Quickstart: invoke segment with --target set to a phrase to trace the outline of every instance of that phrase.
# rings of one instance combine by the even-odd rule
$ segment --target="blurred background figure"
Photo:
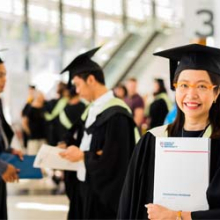
[[[73,85],[69,90],[69,99],[68,103],[64,109],[59,115],[59,122],[57,125],[59,128],[60,132],[60,142],[58,143],[58,147],[63,148],[67,148],[67,146],[76,145],[74,146],[79,146],[80,143],[83,135],[83,127],[80,122],[81,115],[84,111],[86,106],[83,102],[81,102],[76,90],[75,86]],[[70,206],[75,206],[76,204],[74,203],[76,199],[76,187],[78,183],[77,174],[76,176],[76,171],[64,171],[64,177],[65,191],[68,198],[70,202]],[[64,179],[60,179],[60,183],[59,180],[59,176],[54,175],[53,179],[57,184],[58,186],[57,193],[62,192],[62,186],[61,181]],[[72,219],[72,207],[70,207],[70,210],[68,215],[68,219]]]
[[[33,100],[35,95],[36,87],[33,85],[29,85],[28,95],[27,99],[27,103],[31,103]]]
[[[124,85],[121,83],[117,84],[117,85],[113,90],[115,96],[119,98],[124,100],[127,96],[127,90],[125,86],[126,85]]]
[[[47,130],[46,135],[46,140],[49,145],[53,146],[57,146],[57,145],[61,140],[61,136],[64,135],[60,133],[61,129],[59,117],[60,113],[63,112],[63,111],[68,104],[69,98],[69,92],[68,85],[61,81],[57,84],[56,93],[57,97],[53,99],[49,100],[45,102],[45,109],[44,116],[46,123],[46,128]],[[64,190],[63,178],[63,172],[58,170],[53,170],[51,176],[51,177],[53,181],[56,185],[56,187],[54,191],[55,194],[62,194]]]
[[[127,95],[125,99],[124,99],[127,104],[131,109],[132,110],[133,118],[136,124],[139,129],[139,132],[141,129],[141,124],[143,123],[144,117],[144,102],[141,96],[138,94],[137,89],[137,80],[134,78],[129,78],[126,82]]]
[[[57,98],[50,100],[45,103],[45,107],[46,111],[45,113],[45,117],[47,124],[47,141],[49,145],[56,146],[59,141],[60,141],[59,128],[56,126],[59,122],[59,114],[61,113],[68,103],[69,99],[69,90],[67,84],[63,83],[64,82],[59,82],[57,86]]]
[[[49,101],[49,109],[52,105],[51,113],[46,112],[47,128],[49,125],[48,143],[53,146],[65,147],[68,146],[66,143],[75,145],[76,143],[72,141],[74,136],[79,134],[72,132],[71,128],[76,124],[79,119],[85,108],[85,103],[81,102],[79,97],[76,91],[75,86],[71,86],[71,89],[67,84],[59,83],[57,87],[57,93],[59,98],[56,100]],[[55,182],[56,186],[55,194],[62,194],[64,191],[64,187],[63,180],[65,180],[65,184],[66,192],[69,198],[72,198],[72,183],[75,179],[75,172],[66,172],[63,176],[63,172],[57,170],[53,172],[52,180]],[[79,138],[75,137],[76,141]],[[52,101],[54,103],[51,105]]]
[[[59,120],[56,121],[56,126],[58,127],[59,133],[58,131],[59,136],[59,140],[57,144],[59,143],[60,145],[60,141],[64,140],[68,133],[71,132],[71,129],[73,125],[75,125],[80,118],[81,115],[85,109],[85,104],[82,102],[81,102],[79,97],[77,93],[76,94],[76,90],[75,86],[72,86],[69,90],[69,99],[67,104],[63,110],[59,114]]]
[[[27,146],[27,154],[30,155],[36,155],[38,151],[43,143],[46,143],[46,122],[44,117],[45,105],[44,107],[45,99],[43,93],[35,89],[34,98],[31,103],[27,106],[25,116],[23,116],[23,128],[25,132],[28,137]]]
[[[172,108],[172,103],[170,99],[167,94],[163,79],[155,78],[154,81],[154,89],[153,96],[154,98],[152,102],[149,106],[149,128],[153,128],[158,126],[163,125],[165,119],[168,113]]]
[[[34,85],[29,85],[28,90],[28,95],[25,106],[24,107],[22,110],[21,115],[21,121],[22,131],[23,145],[26,149],[27,148],[27,144],[28,138],[29,135],[26,133],[25,128],[28,123],[26,120],[27,120],[26,113],[27,115],[27,110],[29,109],[30,105],[34,99],[36,89]]]

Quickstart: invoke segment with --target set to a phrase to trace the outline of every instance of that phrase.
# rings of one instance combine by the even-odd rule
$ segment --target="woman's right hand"
[[[178,216],[178,212],[167,208],[163,206],[156,204],[152,204],[150,203],[144,206],[147,208],[148,219],[157,220],[165,220],[167,219],[172,220],[176,220]],[[191,212],[187,212],[183,211],[185,212],[181,212],[181,215],[182,219],[187,220],[192,220],[191,217]]]

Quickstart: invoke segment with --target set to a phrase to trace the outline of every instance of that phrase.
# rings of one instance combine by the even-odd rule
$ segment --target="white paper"
[[[209,138],[156,138],[155,161],[154,190],[154,203],[162,205],[173,210],[193,211],[200,210],[205,210],[209,209],[206,197],[206,192],[209,182],[209,171],[210,161],[209,156],[210,152],[209,143],[210,142]]]
[[[63,149],[56,147],[51,146],[44,144],[43,144],[38,152],[34,162],[34,167],[41,168],[49,168],[62,170],[66,170],[79,171],[84,169],[84,161],[74,162],[72,162],[66,159],[64,159],[58,154],[61,152],[65,151],[65,149]]]

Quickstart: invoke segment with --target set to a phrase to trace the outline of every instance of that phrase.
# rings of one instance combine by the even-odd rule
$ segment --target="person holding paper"
[[[60,135],[60,142],[58,142],[58,147],[63,148],[67,148],[67,146],[74,145],[79,146],[83,133],[83,127],[77,124],[80,120],[80,118],[86,107],[84,103],[80,101],[80,99],[77,93],[76,94],[76,89],[74,85],[70,85],[72,86],[69,88],[70,94],[69,93],[70,98],[68,104],[60,114],[59,116],[59,120],[58,127]],[[76,175],[76,171],[65,171],[64,174],[64,180],[66,195],[68,196],[70,203],[74,208],[75,194],[75,188],[78,182],[77,176]],[[68,214],[68,219],[72,219],[72,209],[70,206],[70,211]]]
[[[171,88],[176,90],[177,115],[175,121],[171,124],[158,127],[148,131],[144,137],[139,142],[135,150],[130,163],[120,200],[118,215],[118,219],[167,219],[171,220],[180,219],[188,220],[193,219],[220,219],[220,146],[220,100],[219,96],[220,76],[220,49],[196,44],[191,44],[185,46],[174,48],[153,54],[170,59],[170,74]],[[172,210],[157,204],[153,204],[155,159],[155,143],[156,137],[211,137],[210,170],[209,185],[206,192],[209,206],[209,210],[195,210],[191,211],[187,210]]]
[[[0,177],[1,175],[0,182],[0,219],[7,219],[7,205],[6,198],[7,194],[6,189],[6,182],[13,182],[18,181],[18,174],[19,170],[14,167],[13,165],[9,164],[2,160],[0,160]],[[11,153],[20,157],[20,159],[24,159],[23,158],[21,151],[11,148],[9,146],[13,136],[13,132],[4,117],[1,99],[0,100],[0,154],[6,151]],[[3,61],[0,58],[0,93],[2,93],[4,89],[6,81],[6,69]]]
[[[112,91],[108,91],[105,85],[104,75],[100,66],[95,62],[90,59],[99,48],[95,48],[75,58],[62,72],[69,71],[70,75],[70,83],[73,79],[78,94],[85,99],[92,102],[85,111],[80,119],[84,127],[84,133],[79,148],[76,146],[69,146],[64,152],[59,154],[66,159],[75,162],[82,160],[84,161],[85,168],[78,171],[77,175],[80,180],[78,186],[75,190],[79,192],[78,199],[74,201],[69,205],[75,210],[71,210],[73,214],[71,219],[114,219],[116,218],[120,194],[129,161],[135,145],[135,133],[139,137],[138,131],[133,120],[130,108],[121,99],[115,98]]]

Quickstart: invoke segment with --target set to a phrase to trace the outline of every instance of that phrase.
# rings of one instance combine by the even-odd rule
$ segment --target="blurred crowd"
[[[65,142],[68,138],[68,133],[76,122],[79,120],[88,103],[81,100],[76,91],[75,85],[70,87],[69,85],[63,82],[58,82],[56,89],[56,97],[50,100],[46,99],[44,94],[33,85],[29,85],[26,103],[21,113],[22,135],[22,141],[25,152],[29,155],[36,155],[43,144],[48,144],[52,146],[58,146],[62,147]],[[167,93],[163,79],[155,78],[153,82],[154,86],[153,93],[142,96],[138,93],[138,81],[134,78],[129,78],[124,83],[120,83],[113,88],[114,95],[124,101],[131,108],[133,119],[137,126],[141,135],[145,134],[147,130],[164,124],[165,123],[169,123],[173,120],[168,113],[172,114],[172,117],[175,118],[175,113],[171,113],[175,110],[175,106],[172,102]],[[62,172],[53,171],[52,179],[57,186],[57,189],[55,193],[62,193],[66,190],[60,187],[64,186],[62,183],[65,178]]]
[[[171,116],[167,113],[173,112],[172,111],[175,106],[172,100],[168,95],[165,86],[164,80],[159,78],[155,78],[153,82],[153,93],[142,96],[138,93],[138,83],[137,79],[133,78],[129,78],[124,83],[120,83],[113,89],[116,97],[123,99],[132,110],[133,118],[140,131],[141,135],[145,134],[147,130],[167,123],[171,123],[175,116],[175,114],[171,120]]]

